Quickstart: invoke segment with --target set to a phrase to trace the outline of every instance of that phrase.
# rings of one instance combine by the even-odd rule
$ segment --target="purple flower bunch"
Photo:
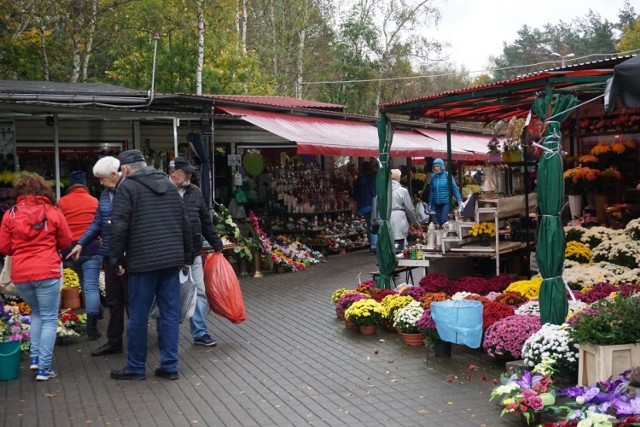
[[[515,360],[521,357],[523,346],[526,340],[541,328],[540,320],[539,316],[526,314],[524,315],[512,315],[499,320],[489,326],[484,335],[482,346],[490,357],[510,359]]]
[[[578,408],[569,414],[569,420],[581,420],[586,418],[589,413],[595,413],[612,415],[619,419],[634,415],[640,414],[640,395],[631,396],[627,393],[629,382],[629,371],[624,371],[616,380],[601,381],[589,386],[583,386],[571,387],[560,392],[561,396],[573,398]]]
[[[345,311],[355,302],[364,299],[370,298],[369,296],[361,293],[348,293],[344,295],[337,301],[336,306],[337,309]]]
[[[425,309],[420,319],[416,322],[416,326],[422,334],[426,336],[427,340],[432,342],[440,338],[437,331],[435,322],[431,316],[431,306],[430,308]]]
[[[425,289],[419,286],[410,285],[403,289],[400,293],[400,295],[405,296],[411,296],[414,300],[419,301],[421,297],[425,295],[426,293]]]

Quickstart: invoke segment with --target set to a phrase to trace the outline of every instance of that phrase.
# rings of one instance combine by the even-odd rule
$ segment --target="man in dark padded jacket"
[[[213,225],[210,213],[205,203],[201,190],[190,182],[191,174],[197,169],[184,157],[177,157],[169,163],[169,178],[183,198],[189,219],[193,240],[194,261],[191,267],[191,274],[197,288],[197,299],[195,311],[190,321],[190,329],[195,345],[215,346],[216,342],[209,334],[205,320],[209,307],[205,291],[202,257],[198,256],[203,245],[202,236],[206,239],[215,251],[220,252],[223,248],[223,244]]]
[[[129,318],[127,324],[127,363],[123,369],[111,371],[111,378],[119,380],[143,380],[146,374],[147,337],[149,310],[155,297],[160,312],[161,334],[157,337],[160,356],[160,367],[155,370],[155,376],[174,380],[178,378],[179,298],[179,269],[193,262],[192,238],[185,206],[178,191],[165,174],[147,166],[142,151],[133,149],[124,151],[118,156],[123,178],[114,197],[111,218],[111,239],[109,251],[110,264],[122,274],[126,271],[128,275],[129,307]]]

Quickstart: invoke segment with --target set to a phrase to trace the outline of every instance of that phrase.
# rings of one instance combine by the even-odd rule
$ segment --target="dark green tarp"
[[[379,148],[380,154],[379,159],[380,163],[376,178],[377,207],[379,216],[381,221],[378,233],[377,250],[377,254],[378,268],[380,273],[377,277],[375,287],[380,289],[391,288],[391,277],[397,264],[397,260],[395,254],[395,243],[389,222],[391,211],[391,194],[390,171],[389,165],[393,131],[384,114],[379,119],[377,124],[379,141]]]
[[[562,209],[564,197],[564,187],[560,123],[570,114],[570,109],[577,103],[576,96],[565,94],[554,95],[549,89],[545,96],[536,99],[532,108],[534,112],[545,124],[543,136],[544,148],[539,161],[537,176],[537,196],[541,217],[536,247],[536,258],[538,267],[543,280],[539,294],[540,316],[541,324],[549,323],[558,325],[565,322],[568,311],[568,302],[562,275],[566,242],[560,215]]]

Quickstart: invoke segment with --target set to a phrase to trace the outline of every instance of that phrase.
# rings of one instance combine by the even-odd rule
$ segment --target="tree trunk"
[[[49,81],[49,71],[48,56],[46,46],[46,35],[45,37],[46,27],[43,25],[40,26],[41,46],[43,65],[43,71],[44,77],[43,75],[45,81]]]
[[[242,0],[242,22],[241,20],[242,28],[241,51],[243,59],[246,59],[247,53],[247,9],[246,0]],[[246,80],[247,76],[245,74],[245,81],[243,84],[243,89],[244,93],[248,93],[248,83]]]
[[[203,6],[203,0],[198,0],[197,5],[198,34],[198,48],[196,70],[196,95],[202,95],[202,78],[204,57],[205,43],[204,33],[205,29],[205,24]]]
[[[82,81],[85,82],[87,81],[88,73],[88,69],[90,58],[92,53],[92,49],[96,26],[97,16],[97,6],[98,0],[93,0],[92,4],[91,15],[89,30],[87,41],[84,51],[84,56],[82,70]]]

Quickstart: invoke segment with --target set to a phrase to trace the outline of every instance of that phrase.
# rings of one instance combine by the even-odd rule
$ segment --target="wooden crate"
[[[609,345],[605,346],[586,344],[580,344],[580,350],[578,380],[578,385],[590,385],[600,381],[607,380],[611,375],[615,378],[624,371],[640,364],[640,344]]]

